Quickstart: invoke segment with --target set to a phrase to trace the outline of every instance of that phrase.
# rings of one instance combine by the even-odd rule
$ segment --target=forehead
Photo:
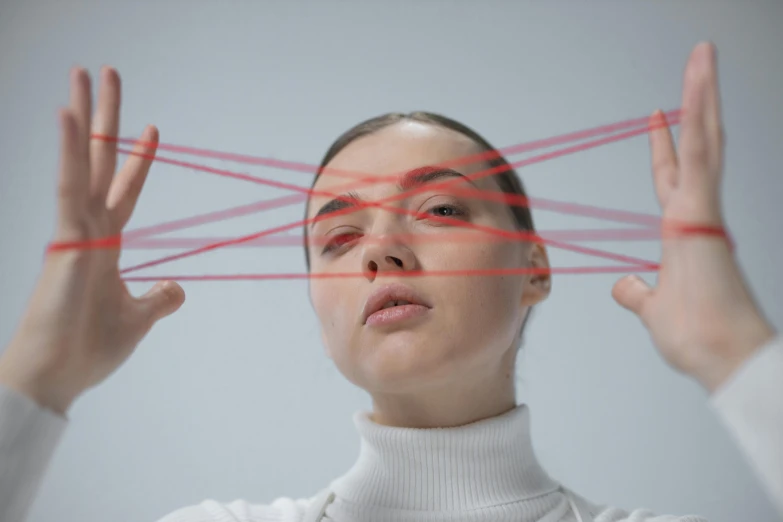
[[[343,187],[353,190],[357,182],[352,177],[357,175],[370,178],[403,173],[417,168],[449,162],[449,167],[462,173],[469,174],[487,168],[487,163],[482,161],[474,161],[468,164],[461,162],[454,164],[454,160],[484,151],[469,138],[453,130],[436,125],[419,122],[406,121],[399,122],[357,139],[350,143],[331,160],[327,167],[339,170],[351,171],[351,175],[330,175],[328,170],[319,177],[315,184],[316,190],[343,192]],[[380,185],[367,184],[354,190],[360,194],[367,194],[370,199],[372,193],[394,191],[394,182]],[[475,181],[480,188],[492,189],[495,184],[488,176]],[[312,198],[310,209],[317,208],[318,203],[331,199],[327,196],[316,195]]]

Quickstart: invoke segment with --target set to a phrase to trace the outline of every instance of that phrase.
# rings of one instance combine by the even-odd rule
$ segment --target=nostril
[[[377,272],[378,268],[378,266],[376,262],[374,261],[370,261],[368,264],[368,270],[371,272]]]
[[[387,261],[390,261],[397,265],[398,267],[402,267],[403,265],[403,261],[398,258],[392,256],[388,256],[386,257]]]

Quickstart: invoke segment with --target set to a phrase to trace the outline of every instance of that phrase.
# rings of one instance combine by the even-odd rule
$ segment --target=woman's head
[[[327,353],[346,377],[372,394],[410,394],[459,382],[474,386],[488,379],[506,378],[512,373],[516,350],[530,307],[548,296],[550,285],[549,275],[460,275],[460,272],[549,266],[544,248],[538,243],[505,240],[486,231],[490,228],[512,231],[534,231],[529,207],[508,205],[497,198],[471,198],[456,192],[468,189],[525,195],[520,179],[499,154],[481,136],[458,122],[430,113],[419,112],[408,114],[391,113],[368,120],[345,132],[327,151],[312,187],[316,194],[307,202],[307,217],[324,216],[305,231],[307,268],[315,273],[354,273],[362,276],[311,278],[309,295],[318,316]],[[387,322],[365,319],[367,303],[386,285],[405,285],[425,307],[406,320]],[[392,198],[386,205],[397,210],[370,207],[347,213],[336,195],[371,202]],[[448,217],[477,225],[478,229],[449,224],[431,217]],[[469,180],[463,177],[498,166],[498,173]],[[407,272],[422,272],[407,278]],[[455,275],[427,275],[442,272]]]

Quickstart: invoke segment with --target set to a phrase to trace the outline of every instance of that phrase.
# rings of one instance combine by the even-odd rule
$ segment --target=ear
[[[544,245],[536,242],[531,244],[527,250],[527,267],[546,271],[543,273],[533,273],[528,275],[525,284],[522,299],[522,305],[528,307],[532,306],[546,299],[550,294],[552,281],[548,258],[546,249]]]
[[[326,356],[330,359],[332,359],[332,354],[328,343],[327,338],[323,329],[321,329],[321,333],[322,343],[323,344]]]

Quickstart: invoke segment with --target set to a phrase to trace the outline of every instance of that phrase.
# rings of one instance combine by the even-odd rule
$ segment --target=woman
[[[654,520],[651,513],[594,505],[553,481],[538,465],[530,443],[527,407],[516,404],[513,375],[517,350],[530,308],[547,297],[551,285],[545,248],[534,242],[482,241],[482,232],[470,229],[476,241],[454,243],[437,239],[459,228],[452,220],[509,231],[534,230],[529,211],[484,198],[463,197],[443,185],[478,188],[489,193],[524,193],[514,174],[468,179],[503,159],[460,164],[453,160],[492,150],[477,134],[449,120],[423,114],[411,117],[385,117],[367,122],[343,135],[328,152],[322,167],[362,172],[379,181],[391,173],[408,173],[392,182],[367,184],[343,198],[328,196],[346,182],[335,176],[317,176],[306,215],[320,219],[305,231],[312,240],[305,254],[312,272],[362,272],[362,277],[311,279],[310,296],[321,324],[326,351],[347,379],[371,393],[373,412],[355,415],[363,446],[355,466],[314,497],[302,499],[279,498],[267,505],[207,501],[167,515],[165,522],[183,521],[444,520],[587,521]],[[67,409],[82,392],[102,381],[126,359],[155,322],[179,309],[185,294],[175,282],[160,283],[138,300],[128,294],[117,272],[118,248],[56,250],[48,256],[26,315],[0,362],[0,519],[22,521],[65,424]],[[665,236],[660,274],[654,290],[633,275],[619,280],[612,292],[619,304],[637,314],[649,330],[662,356],[675,368],[690,375],[705,387],[778,504],[783,506],[783,395],[779,376],[783,370],[783,345],[753,300],[725,240],[719,237]],[[62,151],[57,242],[91,241],[118,234],[129,219],[151,161],[132,155],[115,178],[116,144],[90,139],[90,86],[85,71],[72,74],[70,107],[61,112]],[[718,189],[722,166],[722,136],[713,46],[702,43],[694,50],[685,73],[681,140],[677,157],[668,127],[651,132],[655,185],[666,223],[681,221],[723,228]],[[92,131],[114,137],[118,133],[119,79],[113,70],[103,69]],[[457,271],[534,268],[516,275],[404,277],[411,271]],[[387,200],[386,206],[350,210],[354,200]],[[157,130],[148,127],[140,140],[157,142]],[[452,162],[452,169],[427,167]]]

